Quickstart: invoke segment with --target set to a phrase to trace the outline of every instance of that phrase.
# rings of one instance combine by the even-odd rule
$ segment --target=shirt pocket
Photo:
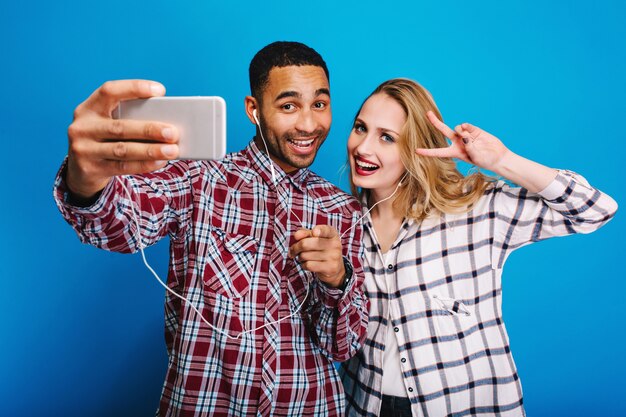
[[[432,319],[437,338],[441,341],[450,341],[456,339],[463,339],[478,330],[476,319],[472,307],[468,306],[460,300],[435,294],[430,296],[427,302],[430,304]]]
[[[471,313],[468,307],[462,302],[458,300],[452,298],[440,296],[435,294],[431,296],[431,301],[433,309],[437,309],[443,310],[449,315],[454,315],[471,316]]]
[[[206,289],[229,298],[241,298],[248,292],[254,271],[256,255],[258,248],[258,241],[250,236],[229,234],[219,229],[211,229],[211,249],[204,269],[203,280]]]

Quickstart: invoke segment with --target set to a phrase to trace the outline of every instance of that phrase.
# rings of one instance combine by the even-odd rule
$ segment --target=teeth
[[[373,164],[367,163],[357,160],[355,161],[358,166],[365,169],[374,169],[378,168],[378,166]]]
[[[290,140],[290,142],[299,147],[307,147],[311,145],[314,141],[314,139],[312,139],[303,141]]]

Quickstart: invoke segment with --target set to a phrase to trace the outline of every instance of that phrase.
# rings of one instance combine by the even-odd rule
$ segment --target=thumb
[[[294,239],[297,241],[299,241],[305,238],[311,237],[313,233],[311,230],[305,229],[298,229],[294,234]]]
[[[314,237],[323,238],[333,238],[337,236],[338,236],[338,234],[336,230],[332,227],[327,225],[320,225],[314,227],[312,233]]]

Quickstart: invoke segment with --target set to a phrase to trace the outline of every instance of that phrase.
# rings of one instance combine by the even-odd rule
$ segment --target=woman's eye
[[[395,142],[395,138],[387,134],[383,134],[381,137],[381,138],[383,141],[392,143]]]
[[[366,129],[364,125],[359,123],[355,123],[354,127],[354,131],[358,133],[362,133],[366,132]]]

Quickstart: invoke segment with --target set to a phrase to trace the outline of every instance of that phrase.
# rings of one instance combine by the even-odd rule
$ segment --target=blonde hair
[[[376,94],[384,94],[393,99],[405,110],[406,120],[397,143],[399,147],[401,160],[408,173],[393,201],[394,210],[405,217],[420,220],[433,213],[458,213],[467,211],[482,195],[493,179],[477,171],[465,177],[459,172],[454,161],[450,158],[441,158],[420,156],[415,153],[416,148],[441,148],[449,146],[444,135],[431,124],[426,115],[431,110],[442,121],[441,115],[429,92],[419,84],[409,79],[395,78],[384,82],[375,89],[363,103]],[[351,174],[350,179],[352,193],[360,199],[367,190],[358,190],[353,183]],[[355,118],[360,114],[360,108]]]

